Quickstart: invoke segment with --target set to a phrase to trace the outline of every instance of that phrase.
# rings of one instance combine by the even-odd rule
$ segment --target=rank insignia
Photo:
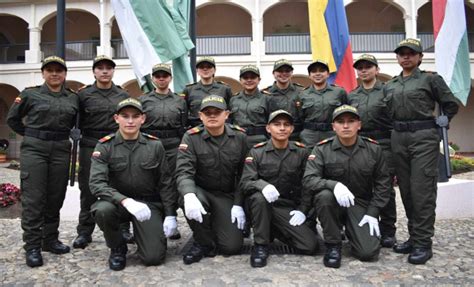
[[[186,151],[188,147],[188,145],[183,143],[179,145],[178,149],[184,151]]]
[[[100,151],[95,151],[92,153],[92,157],[95,158],[96,158],[100,157],[101,153]]]
[[[245,163],[252,163],[253,161],[253,157],[250,156],[245,158]]]
[[[20,104],[22,100],[20,96],[17,96],[14,101],[16,104]]]
[[[316,155],[312,154],[311,153],[308,157],[308,160],[312,160],[316,159]]]

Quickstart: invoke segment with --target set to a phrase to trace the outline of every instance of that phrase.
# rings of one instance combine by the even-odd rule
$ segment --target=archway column
[[[114,53],[113,49],[111,45],[111,41],[112,27],[111,23],[107,22],[106,19],[106,11],[107,7],[105,2],[107,2],[103,0],[100,0],[100,17],[99,21],[100,29],[100,46],[97,47],[97,55],[105,55],[111,57],[113,57],[113,53]]]
[[[40,63],[43,57],[43,53],[41,50],[40,44],[41,38],[41,28],[37,27],[31,27],[33,28],[29,28],[29,50],[25,50],[25,63]]]

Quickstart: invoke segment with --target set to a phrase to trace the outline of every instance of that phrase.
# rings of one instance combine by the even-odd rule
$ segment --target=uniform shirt
[[[331,85],[327,85],[323,90],[316,90],[312,84],[311,86],[302,91],[300,98],[301,98],[302,112],[302,121],[305,122],[332,123],[332,114],[335,109],[343,104],[347,103],[347,95],[344,89]]]
[[[231,194],[236,205],[242,205],[243,199],[243,195],[238,186],[242,171],[244,159],[247,152],[246,136],[243,130],[232,125],[226,124],[224,134],[221,140],[217,140],[212,137],[203,126],[196,127],[187,131],[184,135],[178,151],[176,174],[178,190],[182,195],[189,193],[195,193],[195,186],[198,186],[209,192],[221,192]]]
[[[74,126],[76,116],[79,111],[79,107],[78,96],[70,90],[63,87],[60,92],[54,92],[50,91],[47,85],[43,85],[24,89],[15,100],[9,111],[7,118],[7,122],[11,129],[23,136],[25,132],[25,128],[30,128],[48,131],[67,132]]]
[[[230,106],[231,114],[230,113],[231,122],[242,127],[257,126],[266,126],[268,119],[270,113],[268,103],[269,97],[257,90],[253,95],[247,95],[242,91],[236,95],[231,98],[230,102]]]
[[[288,147],[283,150],[276,150],[271,140],[255,145],[250,151],[249,155],[246,157],[240,186],[246,196],[257,192],[261,192],[266,185],[270,184],[274,185],[281,195],[277,200],[284,204],[285,200],[290,202],[292,206],[297,206],[300,211],[307,213],[311,205],[311,194],[304,192],[302,186],[302,180],[307,159],[309,152],[305,146],[298,142],[290,141]]]
[[[304,188],[309,190],[316,194],[325,189],[334,190],[335,185],[339,182],[343,184],[351,191],[355,198],[355,203],[367,208],[366,214],[378,218],[380,209],[386,205],[389,199],[391,187],[391,179],[380,147],[370,139],[359,136],[351,152],[343,147],[336,136],[322,141],[314,148],[308,158],[303,181]]]
[[[166,160],[165,151],[160,141],[153,137],[148,135],[140,134],[134,145],[130,146],[123,138],[119,132],[102,138],[96,146],[91,159],[90,185],[91,193],[102,200],[105,200],[113,203],[119,205],[123,199],[128,197],[144,201],[158,201],[163,204],[165,216],[176,216],[177,202],[177,193],[172,189],[171,178]]]
[[[362,124],[362,130],[366,131],[375,130],[383,130],[387,131],[392,129],[392,125],[390,116],[386,102],[384,101],[385,97],[383,86],[383,82],[377,81],[373,88],[369,90],[367,90],[360,86],[351,92],[348,96],[348,104],[357,108]]]
[[[433,112],[435,107],[435,103],[438,102],[450,120],[458,111],[458,106],[457,102],[449,88],[441,77],[435,73],[421,71],[417,67],[409,77],[402,77],[401,73],[386,84],[386,101],[393,119],[397,121],[430,120],[434,118]]]
[[[146,121],[142,126],[142,130],[151,129],[151,130],[178,129],[186,127],[187,117],[187,110],[186,103],[183,97],[181,97],[176,94],[169,91],[169,93],[165,95],[156,93],[155,90],[145,95],[139,97],[139,99],[142,104],[146,117]]]
[[[304,89],[301,85],[294,83],[290,83],[287,89],[283,90],[279,88],[276,83],[268,87],[263,90],[269,93],[268,98],[269,96],[268,106],[269,104],[269,114],[277,110],[282,109],[290,112],[293,117],[295,123],[301,123],[299,111],[301,107],[301,102],[299,98],[300,92]]]

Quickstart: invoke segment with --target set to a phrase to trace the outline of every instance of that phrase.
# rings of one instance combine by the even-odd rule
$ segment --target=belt
[[[137,196],[133,195],[135,196],[129,196],[132,198],[136,200],[144,201],[145,202],[161,202],[161,198],[160,195],[156,195],[142,196]]]
[[[385,139],[390,139],[391,135],[391,131],[389,130],[361,130],[360,132],[359,130],[359,135],[371,138],[376,140]]]
[[[332,125],[328,123],[321,123],[305,122],[304,124],[304,128],[307,129],[309,129],[315,131],[332,131]]]
[[[258,127],[251,126],[247,126],[249,127],[242,127],[245,129],[246,133],[248,136],[257,135],[267,135],[266,127],[262,126],[256,126]]]
[[[98,139],[100,139],[110,134],[116,132],[111,130],[110,131],[106,131],[88,130],[84,130],[83,133],[84,136],[93,138]]]
[[[144,132],[159,138],[168,138],[181,137],[180,129],[159,130],[154,129],[144,129],[143,132]]]
[[[435,128],[437,128],[437,126],[434,120],[423,120],[419,121],[394,121],[393,124],[393,129],[399,132],[405,132],[407,131],[412,132],[420,130]]]
[[[68,131],[53,131],[43,130],[31,128],[25,128],[25,135],[28,136],[37,138],[42,140],[53,141],[68,140],[69,138],[70,132]]]

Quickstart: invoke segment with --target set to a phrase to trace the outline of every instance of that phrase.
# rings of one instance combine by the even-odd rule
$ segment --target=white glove
[[[203,221],[202,216],[208,213],[206,211],[199,200],[194,193],[188,193],[184,195],[184,203],[185,213],[186,217],[190,220],[195,220],[199,222],[200,224]]]
[[[369,231],[371,236],[374,236],[374,232],[376,237],[380,237],[379,222],[377,218],[368,215],[364,215],[364,216],[360,222],[359,225],[361,228],[364,224],[368,223],[369,225]]]
[[[271,203],[277,200],[280,194],[279,193],[275,186],[271,184],[268,184],[262,189],[262,193],[267,201],[267,202]]]
[[[177,221],[176,216],[166,216],[163,223],[163,230],[166,237],[169,237],[175,233],[176,233],[177,229]]]
[[[339,205],[343,207],[349,207],[354,205],[354,196],[348,188],[343,184],[339,182],[335,185],[334,191],[334,195]]]
[[[291,226],[298,226],[304,223],[306,219],[306,217],[304,213],[298,210],[294,210],[289,213],[292,216],[289,222]]]
[[[149,208],[146,204],[139,202],[138,202],[131,198],[126,198],[121,202],[122,204],[127,210],[130,213],[139,221],[142,222],[150,219],[151,217],[151,212]]]
[[[242,207],[234,204],[231,210],[231,220],[233,224],[236,220],[238,229],[243,230],[246,222],[246,219],[244,211]]]

